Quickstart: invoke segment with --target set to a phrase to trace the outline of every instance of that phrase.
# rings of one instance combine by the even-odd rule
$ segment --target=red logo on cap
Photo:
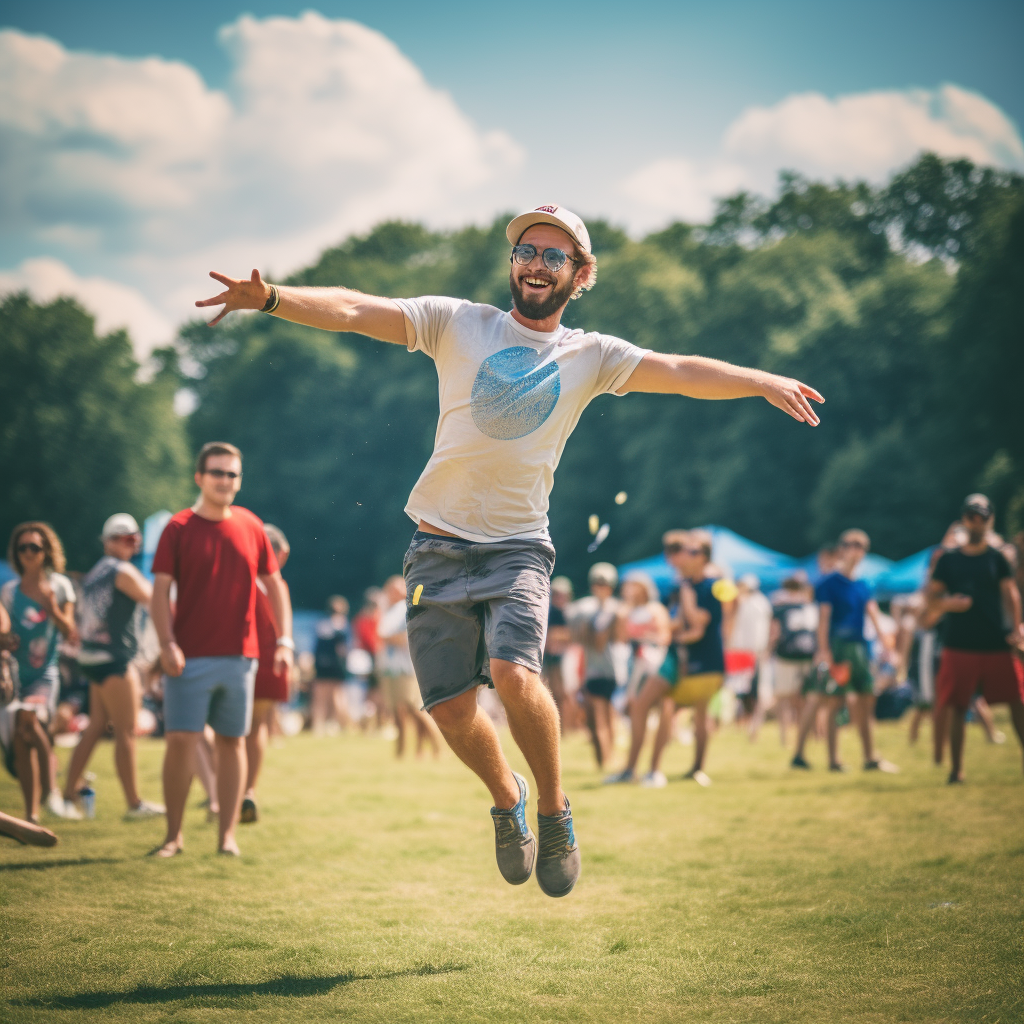
[[[537,207],[535,212],[547,212],[551,214],[555,214],[558,207],[547,205],[543,205],[538,207]]]

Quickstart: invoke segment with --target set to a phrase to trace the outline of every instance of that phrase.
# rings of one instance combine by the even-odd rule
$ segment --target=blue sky
[[[185,313],[200,270],[214,261],[230,272],[239,261],[286,271],[307,261],[342,235],[394,214],[446,225],[483,220],[500,210],[556,200],[640,233],[677,217],[700,221],[719,196],[741,187],[768,191],[783,165],[817,177],[883,177],[925,147],[1024,171],[1019,127],[1024,119],[1024,5],[1017,3],[605,3],[542,5],[319,3],[318,16],[301,16],[311,5],[282,3],[34,3],[0,5],[0,109],[0,162],[8,198],[0,201],[0,286],[88,292],[115,317],[130,306],[137,332],[155,340]]]

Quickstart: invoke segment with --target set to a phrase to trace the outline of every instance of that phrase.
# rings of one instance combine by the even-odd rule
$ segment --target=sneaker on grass
[[[682,776],[684,781],[691,780],[695,781],[701,786],[706,788],[711,786],[712,781],[708,775],[701,769],[694,769]]]
[[[652,771],[645,774],[640,783],[643,788],[663,788],[667,786],[667,777],[660,771]]]
[[[164,815],[166,812],[164,805],[144,800],[141,800],[137,806],[128,809],[124,816],[126,820],[136,820],[147,819]]]
[[[578,844],[575,839],[570,805],[567,797],[565,811],[549,817],[538,812],[539,848],[537,870],[537,879],[541,889],[547,895],[553,897],[563,897],[571,891],[579,877],[581,868],[581,858]]]
[[[48,813],[55,817],[68,820],[83,820],[83,814],[72,800],[65,800],[60,790],[55,789],[50,792],[45,803],[45,807]]]
[[[254,823],[258,821],[259,817],[258,807],[253,799],[246,797],[242,802],[240,814],[240,823]]]
[[[506,810],[492,807],[491,814],[495,830],[495,844],[497,864],[504,879],[512,885],[524,884],[532,874],[537,854],[537,840],[527,825],[525,808],[529,793],[527,782],[520,774],[512,772],[520,791],[520,799],[514,807]]]
[[[796,754],[792,759],[789,767],[806,770],[810,770],[811,766],[802,755]]]
[[[873,771],[875,770],[890,774],[898,774],[900,770],[898,766],[883,759],[864,762],[864,771]]]
[[[626,784],[632,784],[636,782],[636,778],[634,772],[628,769],[620,771],[607,776],[603,781],[605,785]]]

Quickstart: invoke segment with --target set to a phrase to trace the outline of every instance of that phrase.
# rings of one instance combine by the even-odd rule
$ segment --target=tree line
[[[618,563],[655,552],[665,528],[715,522],[787,553],[802,554],[854,524],[868,530],[879,552],[898,559],[938,539],[969,490],[983,489],[997,502],[1001,529],[1024,530],[1024,178],[926,154],[879,189],[863,183],[822,184],[783,174],[777,199],[741,193],[722,201],[709,225],[673,224],[638,241],[603,221],[588,223],[599,262],[599,284],[567,310],[566,325],[614,334],[659,351],[702,354],[798,377],[825,394],[821,427],[803,427],[761,401],[701,402],[669,396],[600,397],[588,408],[564,452],[551,502],[551,529],[562,571],[580,583],[595,557]],[[333,591],[351,595],[399,570],[412,527],[401,508],[431,449],[437,417],[436,375],[427,357],[352,335],[323,333],[262,315],[236,316],[214,331],[198,321],[183,326],[176,346],[157,353],[157,373],[141,382],[124,332],[98,338],[86,313],[68,299],[40,307],[21,294],[0,305],[0,472],[4,481],[0,523],[46,517],[66,539],[72,567],[85,568],[96,554],[99,524],[113,510],[144,514],[190,501],[191,452],[210,438],[233,441],[246,453],[242,503],[283,528],[294,544],[288,575],[298,604],[317,604]],[[508,308],[508,248],[502,215],[490,225],[437,233],[415,224],[389,222],[331,249],[285,283],[346,286],[395,297],[442,293]],[[596,557],[586,552],[592,512],[612,526]],[[188,418],[174,416],[172,398],[181,386],[193,390],[197,405]]]

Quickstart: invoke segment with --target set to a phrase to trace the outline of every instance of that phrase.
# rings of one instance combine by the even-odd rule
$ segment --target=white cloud
[[[0,271],[0,295],[25,290],[39,303],[48,303],[61,296],[74,298],[95,317],[97,332],[102,335],[121,328],[127,329],[132,340],[137,359],[142,363],[155,347],[167,344],[174,339],[175,328],[140,292],[123,284],[98,277],[81,278],[62,262],[51,258],[26,259],[15,271]]]
[[[307,12],[297,19],[243,17],[220,31],[235,67],[228,91],[211,90],[190,66],[155,58],[137,60],[67,50],[48,38],[0,30],[0,236],[0,264],[41,252],[60,257],[80,270],[128,279],[162,301],[169,316],[185,316],[184,289],[194,298],[200,271],[258,266],[282,272],[312,260],[322,248],[388,217],[423,218],[433,223],[462,223],[491,215],[523,160],[522,149],[504,133],[481,131],[384,36],[359,24]]]
[[[641,167],[622,183],[622,193],[631,202],[633,223],[653,224],[672,216],[698,221],[708,218],[715,199],[741,188],[770,193],[774,188],[779,170],[790,169],[819,180],[863,178],[876,183],[926,150],[947,158],[966,157],[979,164],[1024,171],[1024,145],[1015,126],[1000,109],[983,97],[950,84],[935,90],[880,91],[843,96],[833,100],[815,92],[791,96],[770,107],[749,107],[725,130],[719,155],[703,162],[669,157]]]

